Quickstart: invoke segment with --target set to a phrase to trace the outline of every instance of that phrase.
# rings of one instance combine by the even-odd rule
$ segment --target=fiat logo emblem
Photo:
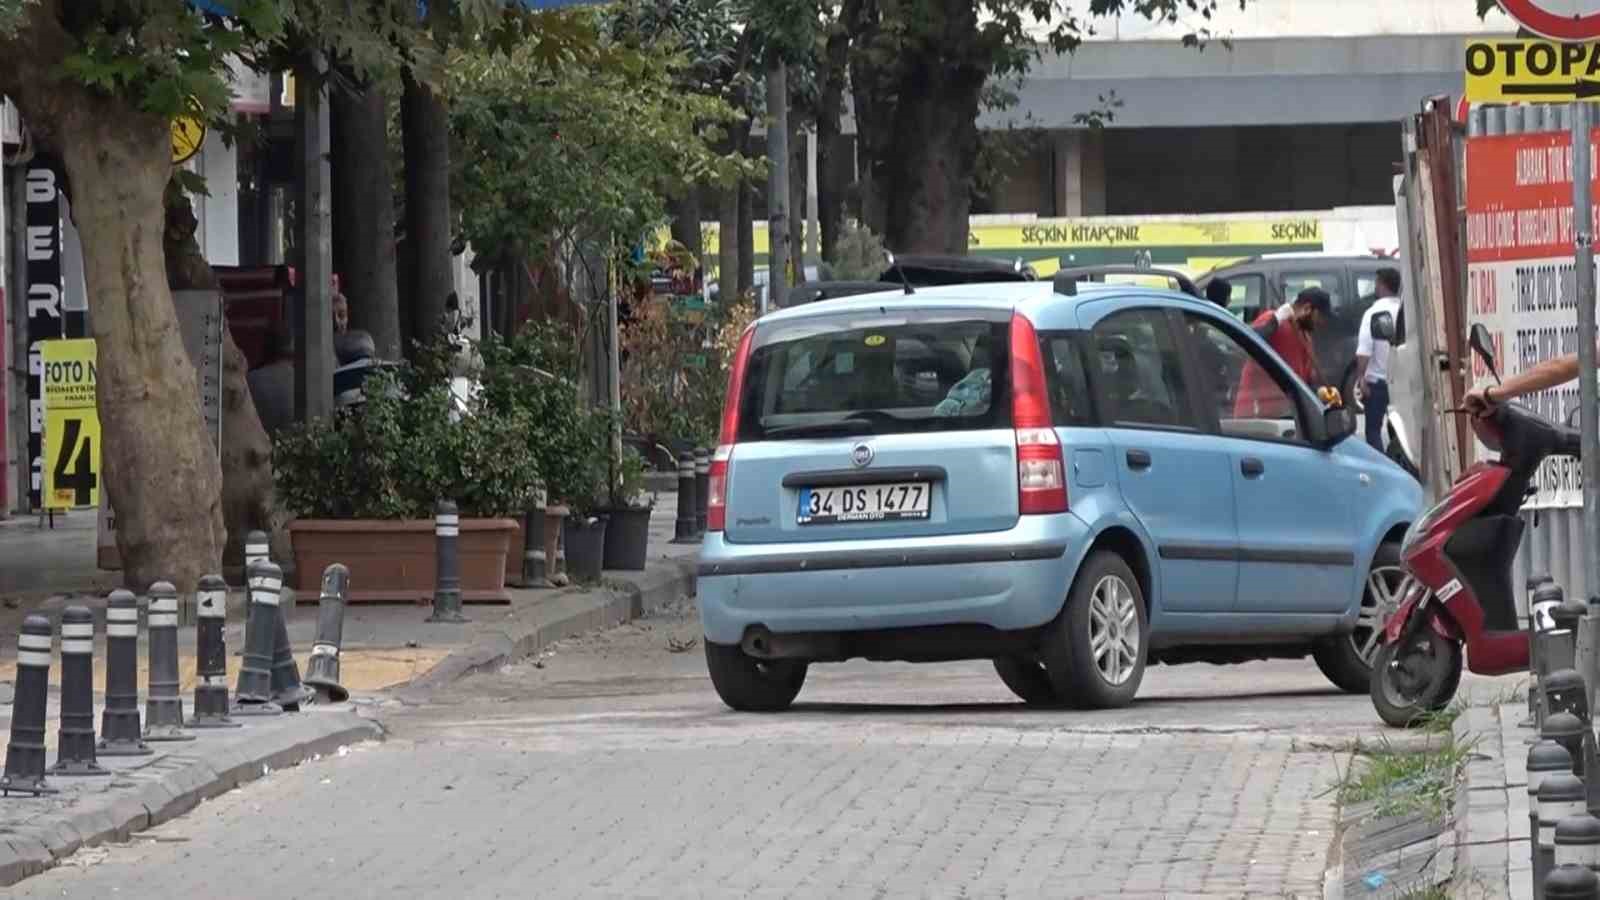
[[[851,461],[857,467],[865,467],[871,464],[875,455],[873,448],[869,445],[865,443],[858,443],[852,448],[851,455]]]

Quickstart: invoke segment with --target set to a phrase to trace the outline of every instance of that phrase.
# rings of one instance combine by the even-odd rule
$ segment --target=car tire
[[[1143,592],[1132,570],[1118,554],[1101,550],[1090,555],[1079,570],[1061,613],[1047,628],[1040,653],[1057,697],[1069,699],[1074,706],[1090,709],[1124,708],[1134,700],[1143,677],[1148,651],[1148,627]]]
[[[802,688],[808,669],[807,663],[794,660],[759,660],[744,653],[739,646],[718,644],[706,641],[704,645],[709,674],[717,694],[729,708],[742,712],[778,712],[788,709]]]
[[[994,667],[1001,680],[1015,695],[1030,706],[1049,707],[1060,705],[1057,693],[1044,666],[1035,660],[1025,657],[1013,656],[993,659]]]
[[[1381,646],[1383,625],[1403,597],[1403,566],[1399,543],[1389,542],[1381,545],[1374,557],[1364,584],[1358,621],[1353,631],[1320,642],[1313,651],[1313,658],[1321,672],[1340,690],[1353,694],[1366,694],[1369,690],[1373,661]],[[1387,590],[1379,591],[1374,580],[1381,580]]]

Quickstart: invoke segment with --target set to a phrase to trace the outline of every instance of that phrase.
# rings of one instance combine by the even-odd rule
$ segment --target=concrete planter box
[[[289,524],[296,571],[293,587],[305,601],[319,596],[322,570],[336,562],[348,567],[351,574],[350,603],[431,603],[436,579],[436,540],[433,520],[325,520],[301,519]],[[507,558],[517,524],[509,519],[461,519],[458,543],[463,603],[509,603],[511,598],[506,588]]]

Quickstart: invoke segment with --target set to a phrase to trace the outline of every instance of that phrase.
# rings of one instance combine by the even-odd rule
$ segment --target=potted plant
[[[610,503],[605,511],[608,521],[604,544],[604,568],[623,571],[642,571],[646,567],[650,521],[656,499],[645,487],[646,466],[643,457],[631,447],[625,446],[613,465],[615,476],[611,478]]]
[[[423,353],[418,364],[368,376],[365,403],[280,432],[274,442],[274,474],[279,497],[294,517],[289,527],[297,573],[296,591],[315,592],[324,567],[337,561],[351,568],[351,602],[421,602],[432,598],[436,576],[434,509],[440,498],[454,501],[461,513],[458,550],[465,602],[510,602],[505,587],[506,558],[517,515],[530,501],[538,475],[528,435],[538,425],[522,412],[485,410],[481,397],[464,402],[451,394],[449,378],[427,362]]]
[[[599,582],[604,568],[606,536],[609,519],[611,465],[608,450],[610,439],[610,416],[602,412],[581,409],[577,415],[575,444],[581,449],[556,468],[559,474],[551,479],[552,489],[565,499],[569,513],[562,524],[567,574],[577,583]]]

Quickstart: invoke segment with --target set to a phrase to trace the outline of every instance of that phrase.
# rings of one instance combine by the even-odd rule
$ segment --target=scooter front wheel
[[[1386,643],[1380,647],[1374,660],[1369,694],[1379,715],[1389,726],[1407,728],[1423,724],[1433,715],[1443,710],[1451,701],[1459,685],[1463,667],[1462,645],[1439,635],[1432,627],[1424,627],[1404,645]]]

